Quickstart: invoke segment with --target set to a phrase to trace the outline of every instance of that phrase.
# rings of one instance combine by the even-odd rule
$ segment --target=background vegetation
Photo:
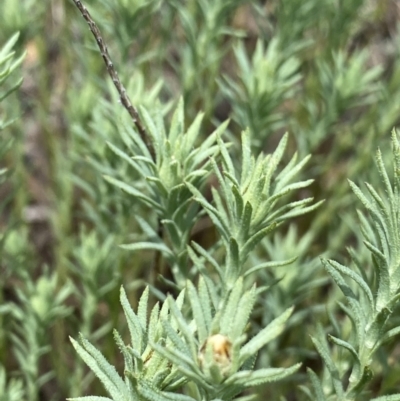
[[[288,164],[296,150],[300,161],[312,154],[295,179],[314,181],[287,196],[286,203],[314,197],[314,202],[326,200],[319,208],[301,216],[288,219],[263,239],[246,262],[247,266],[296,259],[278,269],[272,263],[254,274],[250,281],[267,290],[256,301],[251,318],[254,334],[294,304],[295,309],[282,334],[260,351],[256,362],[258,367],[286,367],[302,361],[302,368],[283,382],[262,385],[251,391],[260,399],[287,400],[323,399],[314,394],[318,375],[329,400],[337,396],[328,383],[332,374],[320,351],[327,348],[342,372],[341,381],[346,384],[350,371],[349,358],[335,341],[323,345],[311,339],[327,335],[349,338],[352,324],[340,304],[345,298],[328,273],[319,258],[331,258],[345,265],[351,265],[349,253],[368,277],[372,274],[371,250],[364,246],[362,234],[370,231],[364,217],[355,210],[363,206],[352,193],[347,178],[360,185],[365,181],[387,193],[372,157],[380,146],[383,163],[391,173],[393,160],[390,144],[390,132],[400,121],[400,58],[399,3],[394,0],[274,0],[267,1],[225,0],[89,0],[85,3],[103,33],[116,69],[134,104],[155,111],[169,124],[181,97],[184,103],[183,120],[188,128],[200,111],[205,113],[196,144],[204,142],[218,126],[228,119],[224,135],[234,164],[240,164],[242,130],[248,129],[253,154],[273,152],[286,131],[290,133],[281,166]],[[134,310],[146,284],[150,284],[150,305],[169,292],[176,296],[188,277],[198,283],[192,268],[195,256],[185,254],[184,259],[170,259],[161,248],[127,250],[117,245],[146,241],[166,241],[160,227],[158,210],[115,188],[116,180],[134,185],[145,193],[153,188],[113,147],[129,149],[130,118],[119,102],[91,33],[72,1],[1,0],[0,7],[0,100],[0,109],[0,400],[58,400],[90,394],[105,395],[104,389],[75,352],[67,337],[78,338],[79,331],[95,345],[117,369],[122,369],[123,359],[113,340],[112,330],[115,326],[125,339],[128,332],[119,300],[120,286],[123,285]],[[361,400],[400,392],[399,344],[390,340],[379,348],[371,365],[373,375]],[[170,244],[174,257],[182,254],[191,240],[221,256],[221,233],[205,212],[191,225],[180,226],[181,240]],[[213,174],[204,179],[204,204],[212,199],[211,187],[220,185]],[[392,327],[396,327],[398,312],[393,304]]]

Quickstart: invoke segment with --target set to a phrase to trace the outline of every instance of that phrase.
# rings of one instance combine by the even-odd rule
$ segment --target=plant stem
[[[153,160],[155,160],[155,153],[148,135],[137,110],[132,104],[125,88],[119,79],[118,74],[109,55],[107,47],[99,29],[87,9],[80,0],[72,0],[75,4],[88,24],[91,32],[95,38],[106,66],[107,71],[113,82],[119,94],[121,103],[128,112],[142,139],[146,145],[151,155]]]

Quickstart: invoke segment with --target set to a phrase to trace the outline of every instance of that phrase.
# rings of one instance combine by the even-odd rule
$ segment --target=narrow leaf
[[[247,343],[243,346],[240,352],[240,359],[242,363],[248,358],[253,355],[257,353],[262,347],[282,333],[284,329],[286,323],[293,311],[293,307],[289,308],[278,317],[273,320],[270,324],[263,329],[254,337]]]
[[[94,346],[82,337],[81,336],[82,347],[80,344],[70,337],[70,340],[78,353],[84,361],[103,384],[106,389],[114,400],[117,399],[126,399],[126,385],[115,369]]]

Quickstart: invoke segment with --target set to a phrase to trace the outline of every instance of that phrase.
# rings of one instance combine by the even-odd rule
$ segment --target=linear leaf
[[[192,358],[197,358],[198,347],[195,342],[195,337],[194,337],[192,328],[188,324],[185,319],[178,305],[178,301],[181,300],[183,301],[183,296],[184,292],[182,292],[182,298],[175,301],[169,296],[167,302],[170,308],[172,315],[176,321],[177,324],[189,347],[191,352]]]
[[[175,143],[178,137],[183,135],[184,131],[184,104],[183,99],[181,96],[172,118],[169,135],[168,134],[168,139],[172,142],[170,143]]]
[[[246,238],[250,229],[253,210],[251,203],[247,201],[244,207],[242,218],[242,226],[241,224],[240,230],[244,238],[245,237]]]
[[[381,343],[383,343],[387,341],[393,337],[398,335],[399,333],[400,335],[400,326],[398,326],[386,332],[382,339]]]
[[[175,393],[169,392],[163,392],[155,388],[153,388],[149,386],[144,386],[140,388],[140,393],[150,401],[196,401],[195,399],[189,396],[181,394],[174,392]]]
[[[125,316],[130,334],[132,347],[141,355],[143,351],[142,346],[143,336],[145,328],[142,326],[140,321],[138,317],[134,312],[130,304],[125,291],[121,285],[120,296],[120,300]]]
[[[352,354],[357,361],[359,361],[359,357],[357,352],[353,346],[349,343],[341,339],[329,334],[328,337],[331,341],[337,345],[346,349]]]
[[[288,265],[292,263],[298,259],[298,257],[296,256],[289,259],[281,261],[271,261],[262,263],[255,266],[246,271],[244,274],[245,277],[257,271],[262,269],[279,267]]]
[[[135,242],[137,243],[127,244],[123,244],[119,245],[120,248],[132,251],[143,250],[152,250],[159,251],[165,254],[168,257],[173,259],[174,255],[170,249],[164,244],[163,243],[145,242]]]
[[[344,393],[343,386],[340,379],[338,371],[334,363],[328,350],[323,342],[316,338],[311,336],[311,340],[312,340],[319,353],[324,361],[325,364],[331,374],[333,383],[336,393],[338,397],[343,397]]]
[[[204,316],[203,308],[200,301],[198,294],[193,284],[190,280],[187,280],[186,286],[187,286],[188,295],[196,325],[199,337],[199,342],[202,343],[205,341],[208,335],[208,330],[207,323]]]
[[[400,394],[392,394],[394,395],[379,396],[381,397],[374,398],[369,401],[400,401]]]
[[[255,303],[256,299],[256,289],[254,285],[250,290],[245,292],[241,298],[235,316],[235,323],[231,329],[232,338],[238,338],[244,332],[249,320],[250,315]]]
[[[236,320],[236,316],[238,308],[239,302],[243,295],[243,279],[239,278],[230,292],[228,300],[222,312],[222,316],[220,317],[220,321],[221,333],[229,336],[234,325]]]
[[[256,386],[264,383],[273,382],[280,380],[296,372],[300,368],[301,362],[289,368],[269,368],[259,369],[254,371],[250,370],[246,371],[240,371],[229,377],[224,383],[227,385],[236,385],[240,384],[245,387]]]
[[[84,397],[79,397],[71,398],[67,398],[68,401],[113,401],[113,400],[107,397],[93,396],[86,396]]]
[[[145,173],[142,169],[136,162],[134,159],[111,143],[107,141],[106,143],[113,153],[124,160],[134,168],[143,178],[145,177]]]
[[[235,198],[235,204],[236,220],[237,220],[241,219],[244,207],[244,203],[242,195],[240,193],[239,189],[236,185],[232,185],[232,192]]]
[[[191,379],[200,384],[204,387],[212,388],[204,379],[202,374],[197,365],[185,354],[176,349],[174,349],[163,347],[158,344],[151,343],[152,348],[166,358],[176,366],[187,378]]]
[[[308,368],[307,369],[307,373],[313,387],[316,396],[316,400],[314,401],[326,401],[321,382],[316,374],[312,369]]]
[[[310,201],[310,199],[303,199],[305,200],[298,201],[296,207],[292,210],[277,218],[277,222],[307,214],[315,210],[322,205],[325,201],[326,200],[321,200],[314,204],[308,206],[304,206],[307,205]]]
[[[273,223],[264,228],[265,229],[260,230],[251,236],[246,242],[240,251],[240,259],[243,261],[254,248],[255,246],[259,244],[262,239],[276,228],[277,224],[278,223]]]
[[[277,191],[278,191],[285,186],[284,185],[292,179],[304,166],[309,160],[311,158],[311,154],[307,156],[295,166],[292,167],[292,159],[294,164],[295,163],[297,158],[297,153],[295,153],[288,165],[280,172],[276,178],[277,182],[277,185],[275,189]]]
[[[251,162],[252,152],[251,154],[251,149],[250,132],[248,128],[246,130],[242,132],[241,138],[242,146],[242,167],[241,176],[240,180],[241,184],[245,184],[246,181],[251,172],[252,167]]]
[[[167,320],[163,320],[162,323],[164,329],[169,339],[173,345],[176,349],[190,357],[190,351],[187,345],[179,335],[177,332]]]
[[[262,347],[282,333],[284,329],[286,323],[293,311],[293,307],[289,308],[279,316],[273,320],[270,324],[263,329],[254,337],[247,343],[243,346],[240,352],[240,359],[242,363],[251,356],[257,353]]]
[[[205,279],[202,275],[201,275],[199,279],[198,290],[199,298],[202,308],[206,326],[208,331],[211,324],[212,318],[212,309],[210,296]]]
[[[126,394],[126,385],[115,369],[95,347],[82,337],[81,338],[82,345],[70,337],[70,340],[78,353],[84,361],[103,384],[106,389],[114,400],[127,399]]]
[[[110,176],[105,175],[104,178],[107,181],[111,184],[119,188],[125,192],[155,208],[156,210],[161,211],[161,207],[159,204],[149,197],[145,195],[139,190],[121,181]]]
[[[4,44],[0,50],[0,60],[2,60],[7,54],[11,52],[11,50],[14,46],[18,40],[20,33],[18,32],[16,32],[12,37],[8,39],[6,43]]]
[[[386,192],[389,197],[393,196],[393,191],[392,186],[383,161],[381,151],[378,149],[376,156],[376,159],[378,170],[384,184]]]
[[[328,272],[339,287],[345,296],[350,305],[356,324],[357,334],[359,337],[360,344],[363,340],[362,336],[364,332],[363,329],[365,325],[365,315],[363,310],[361,307],[358,299],[352,290],[347,284],[340,273],[335,269],[331,265],[328,260],[320,259]]]
[[[149,294],[149,288],[147,285],[139,301],[137,315],[141,325],[144,330],[145,331],[146,331],[147,325],[148,304]]]
[[[211,256],[210,252],[208,252],[202,247],[198,244],[192,241],[191,246],[208,262],[213,266],[215,270],[218,274],[221,279],[223,278],[223,273],[221,268],[216,260]]]
[[[370,202],[365,196],[358,186],[353,182],[350,180],[348,180],[351,188],[356,196],[357,196],[364,206],[370,211],[374,210]]]
[[[368,285],[361,276],[347,267],[333,260],[327,260],[328,263],[334,268],[341,273],[346,275],[355,281],[365,293],[370,303],[371,308],[373,308],[374,304],[374,298],[372,292],[369,287]]]

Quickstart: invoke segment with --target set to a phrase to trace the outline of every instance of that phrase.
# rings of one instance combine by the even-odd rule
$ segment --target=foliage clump
[[[399,222],[400,154],[398,105],[400,100],[400,65],[396,2],[295,0],[259,2],[227,0],[90,0],[54,1],[47,8],[30,0],[6,0],[0,3],[0,276],[0,401],[7,400],[220,401],[260,399],[282,400],[400,401],[400,369],[397,358],[400,241]],[[378,148],[375,165],[370,155]],[[388,134],[392,130],[391,148]]]

